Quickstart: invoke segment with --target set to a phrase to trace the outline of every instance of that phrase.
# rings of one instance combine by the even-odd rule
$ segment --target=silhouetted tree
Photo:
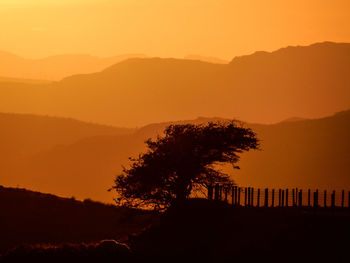
[[[243,127],[242,123],[235,121],[229,122],[210,122],[206,125],[202,124],[198,125],[193,124],[171,125],[166,128],[162,137],[158,136],[156,140],[148,139],[146,143],[148,147],[148,152],[139,155],[137,159],[129,158],[133,162],[129,169],[123,168],[123,172],[115,180],[115,185],[111,188],[116,190],[118,197],[116,201],[119,205],[123,205],[135,207],[144,206],[152,206],[155,208],[163,208],[167,207],[174,201],[180,201],[189,197],[191,191],[201,189],[217,183],[232,184],[233,182],[228,175],[223,173],[215,168],[216,164],[231,163],[234,168],[239,168],[236,164],[239,159],[238,153],[258,148],[258,141],[255,134],[251,129]]]

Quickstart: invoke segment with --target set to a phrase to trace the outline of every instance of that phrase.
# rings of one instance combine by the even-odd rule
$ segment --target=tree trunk
[[[177,184],[176,185],[176,191],[175,196],[176,194],[176,200],[179,201],[184,201],[187,199],[191,192],[192,188],[192,183],[184,180],[178,180]]]

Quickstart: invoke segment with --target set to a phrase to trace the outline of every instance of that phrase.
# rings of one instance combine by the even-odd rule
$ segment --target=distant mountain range
[[[210,57],[198,55],[192,54],[184,57],[184,59],[191,60],[196,60],[206,62],[217,64],[227,64],[231,61],[229,61],[222,59],[214,57]]]
[[[108,188],[112,186],[114,177],[121,171],[123,165],[127,166],[129,162],[128,157],[135,157],[145,149],[144,141],[161,133],[170,122],[151,124],[134,131],[81,123],[77,121],[46,117],[14,115],[10,114],[2,114],[0,120],[0,127],[7,127],[12,120],[11,128],[7,128],[7,132],[0,130],[1,145],[8,145],[0,150],[0,183],[9,186],[18,186],[69,197],[73,195],[80,199],[89,198],[112,203],[113,193],[106,192]],[[348,137],[350,133],[350,109],[325,118],[282,122],[272,125],[246,124],[254,130],[261,141],[261,151],[252,151],[244,154],[239,164],[241,170],[233,170],[228,167],[223,167],[240,186],[268,187],[283,187],[314,188],[335,190],[350,189],[350,141]],[[218,118],[206,118],[202,117],[194,120],[180,121],[174,123],[204,123],[209,121],[226,120]],[[55,127],[56,133],[49,127]],[[24,126],[24,118],[28,119]]]
[[[87,74],[101,71],[106,68],[114,64],[130,58],[136,58],[134,57],[143,58],[147,56],[140,54],[129,54],[105,58],[101,58],[83,54],[75,54],[51,56],[43,59],[26,59],[18,56],[11,53],[0,51],[0,76],[24,79],[39,79],[53,81],[57,81],[69,76],[77,74]]]
[[[18,83],[35,84],[47,84],[52,82],[53,81],[45,80],[30,79],[16,78],[4,77],[0,77],[0,82],[3,83]]]
[[[109,126],[83,122],[72,119],[24,114],[18,114],[0,113],[0,144],[1,146],[0,151],[8,150],[17,154],[25,155],[37,153],[46,150],[50,149],[55,146],[64,145],[69,145],[84,138],[102,135],[121,135],[133,133],[135,129],[123,128],[118,128]]]
[[[87,121],[130,127],[141,126],[147,123],[191,119],[201,116],[219,116],[228,118],[235,117],[249,122],[272,123],[294,116],[305,118],[319,118],[350,108],[350,44],[325,42],[303,47],[288,47],[272,52],[257,52],[251,55],[234,58],[229,64],[215,64],[192,60],[149,58],[134,58],[116,64],[98,73],[71,76],[58,82],[44,85],[13,83],[0,83],[0,112],[30,113],[69,117]]]

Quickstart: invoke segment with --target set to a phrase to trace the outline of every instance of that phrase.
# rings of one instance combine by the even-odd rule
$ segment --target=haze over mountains
[[[229,61],[222,59],[214,57],[203,56],[194,54],[192,54],[185,56],[184,59],[189,60],[196,60],[206,62],[217,64],[228,64],[229,62]]]
[[[305,47],[287,47],[271,53],[257,52],[251,55],[234,58],[229,64],[218,64],[184,59],[134,58],[116,64],[98,73],[75,75],[56,82],[47,83],[42,81],[0,78],[0,112],[12,112],[0,114],[0,184],[23,187],[56,194],[112,202],[112,194],[106,191],[113,183],[114,176],[120,172],[122,165],[128,165],[128,157],[133,156],[144,150],[144,140],[160,133],[170,123],[174,121],[203,123],[209,120],[241,119],[256,131],[262,142],[262,151],[245,153],[240,164],[242,171],[231,171],[238,184],[259,187],[313,187],[337,189],[350,185],[350,143],[347,138],[350,133],[350,50],[350,44],[324,42]],[[142,128],[117,128],[137,126]]]
[[[128,157],[135,157],[145,149],[144,143],[145,139],[161,134],[163,130],[170,122],[146,125],[136,131],[116,129],[56,118],[2,114],[0,121],[0,127],[9,127],[8,123],[12,122],[13,132],[10,139],[17,143],[6,142],[12,129],[7,128],[7,134],[0,130],[0,138],[4,138],[1,143],[7,145],[0,153],[0,176],[1,184],[7,186],[18,186],[69,197],[74,196],[80,199],[89,198],[112,203],[113,194],[106,191],[112,186],[114,177],[121,171],[123,165],[127,166],[129,162]],[[257,132],[258,137],[261,141],[261,151],[254,151],[244,154],[239,164],[241,170],[233,170],[224,167],[238,184],[242,186],[267,187],[288,187],[328,189],[330,190],[347,188],[350,184],[350,143],[348,139],[350,132],[350,110],[321,119],[288,121],[271,125],[251,124],[246,124]],[[208,121],[225,120],[218,118],[198,118],[194,120],[182,121],[176,123],[204,123]],[[40,131],[38,123],[43,126],[56,127],[57,131],[57,140],[53,140],[52,132]],[[87,130],[93,135],[87,137]]]
[[[13,78],[7,77],[0,77],[0,82],[3,83],[18,83],[35,84],[47,84],[51,82],[52,81],[47,80],[33,79]]]
[[[101,135],[122,135],[131,133],[135,130],[126,128],[118,128],[109,126],[83,122],[72,119],[50,117],[46,116],[12,114],[0,113],[0,125],[1,129],[0,134],[0,140],[1,150],[10,150],[19,154],[24,155],[37,153],[41,151],[46,150],[58,145],[68,145],[84,138]]]
[[[217,116],[229,118],[234,117],[248,122],[273,123],[294,116],[305,118],[319,118],[350,108],[350,44],[325,42],[303,47],[287,47],[271,53],[257,52],[251,55],[234,58],[229,64],[215,64],[189,60],[152,58],[138,59],[130,59],[116,64],[98,73],[72,76],[55,83],[44,85],[9,83],[0,83],[0,111],[9,112],[43,114],[54,116],[70,117],[85,121],[132,127],[144,125],[148,123],[169,121],[183,119],[193,119],[199,116]]]
[[[0,76],[13,78],[28,79],[40,79],[44,80],[57,81],[69,76],[77,74],[85,74],[98,72],[114,64],[130,58],[141,57],[146,57],[145,55],[139,54],[130,54],[122,55],[106,58],[101,58],[83,54],[72,54],[51,56],[41,59],[26,59],[8,52],[0,51]]]

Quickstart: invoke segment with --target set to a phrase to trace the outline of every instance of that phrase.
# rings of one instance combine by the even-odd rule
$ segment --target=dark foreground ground
[[[132,248],[143,257],[153,258],[174,259],[179,262],[184,259],[190,259],[195,262],[203,261],[218,262],[256,262],[260,261],[275,262],[350,262],[350,211],[346,209],[268,208],[234,208],[225,204],[219,204],[205,200],[193,200],[193,202],[181,207],[172,209],[165,214],[159,224],[153,227],[131,240]]]
[[[6,188],[0,186],[0,255],[12,248],[24,245],[45,244],[58,245],[66,243],[72,243],[76,244],[81,242],[92,243],[105,239],[125,240],[132,233],[138,233],[153,222],[157,217],[157,215],[149,211],[122,208],[89,200],[79,201],[72,198],[63,198],[52,195],[15,188]]]
[[[134,211],[123,217],[120,209],[114,219],[102,218],[108,214],[101,215],[101,220],[91,222],[83,227],[78,231],[72,227],[59,229],[61,236],[57,239],[56,231],[44,225],[32,231],[29,223],[21,228],[35,236],[38,230],[46,235],[46,243],[56,244],[56,246],[21,246],[4,254],[2,262],[182,262],[257,262],[261,261],[272,262],[350,262],[350,213],[349,209],[269,208],[233,208],[227,204],[198,199],[173,207],[160,216],[141,211]],[[11,238],[10,229],[1,228],[9,234],[0,236],[3,244],[8,238],[14,245],[22,235],[17,231],[15,237]],[[119,240],[125,242],[129,247],[107,242],[100,244],[93,241],[109,238],[117,239],[122,236]],[[105,220],[105,227],[97,226],[92,223],[102,224]],[[26,222],[25,216],[15,220]],[[72,233],[82,235],[72,239]],[[129,232],[128,238],[124,237]],[[56,222],[56,226],[61,225]]]

